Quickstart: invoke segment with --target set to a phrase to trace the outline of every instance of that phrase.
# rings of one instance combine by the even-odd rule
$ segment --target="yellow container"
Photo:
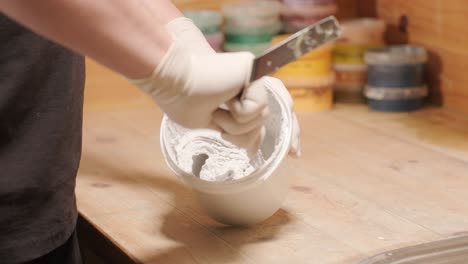
[[[364,64],[364,54],[366,50],[372,48],[377,48],[385,45],[379,43],[371,44],[365,44],[343,43],[337,43],[334,48],[333,55],[333,59],[334,63],[339,63],[344,64],[342,63],[357,64]]]
[[[332,58],[333,44],[327,44],[313,51],[308,53],[297,60],[282,67],[275,73],[275,77],[283,80],[283,78],[300,77],[321,76],[328,75],[332,68]],[[276,37],[272,39],[272,44],[277,44],[285,39],[291,35],[281,35]]]
[[[294,110],[297,112],[318,112],[331,109],[333,102],[334,73],[329,73],[328,75],[319,77],[298,77],[289,81],[291,82],[284,82],[293,99],[294,103]]]

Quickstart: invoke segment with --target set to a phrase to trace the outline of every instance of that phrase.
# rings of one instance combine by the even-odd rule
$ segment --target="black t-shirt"
[[[36,258],[49,252],[64,243],[74,230],[77,214],[74,192],[76,175],[81,153],[82,113],[84,78],[84,58],[36,34],[17,24],[0,13],[0,263],[18,263]]]

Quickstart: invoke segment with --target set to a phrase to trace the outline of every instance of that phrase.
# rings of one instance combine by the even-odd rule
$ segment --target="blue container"
[[[374,87],[416,87],[424,85],[424,70],[427,59],[427,53],[425,49],[421,47],[403,45],[405,46],[393,46],[381,48],[370,49],[366,51],[364,58],[365,61],[368,66],[368,85]]]
[[[365,91],[365,95],[368,99],[368,103],[370,108],[374,110],[386,112],[407,112],[417,110],[423,107],[424,103],[424,99],[428,93],[428,89],[426,86],[412,87],[403,87],[399,88],[395,87],[378,87],[366,86]]]
[[[416,99],[412,99],[390,100],[380,100],[368,99],[368,104],[370,108],[376,111],[387,112],[409,112],[418,110],[422,108],[424,104],[423,98]]]
[[[368,99],[370,108],[375,110],[389,112],[402,112],[413,111],[421,108],[428,93],[424,78],[425,64],[427,60],[427,53],[425,49],[421,47],[403,45],[405,46],[392,46],[383,48],[369,49],[365,54],[364,59],[368,67],[368,80],[365,94]]]
[[[368,70],[368,85],[375,87],[409,87],[420,86],[424,84],[424,64],[412,64],[390,65],[369,65]]]

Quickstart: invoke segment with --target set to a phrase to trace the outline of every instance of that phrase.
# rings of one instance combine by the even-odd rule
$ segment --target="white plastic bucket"
[[[232,225],[251,225],[263,221],[272,215],[280,208],[289,188],[289,172],[286,158],[292,146],[297,147],[298,131],[297,121],[292,110],[292,100],[283,84],[278,79],[268,78],[266,83],[269,91],[270,108],[280,109],[281,114],[285,117],[281,119],[284,125],[277,126],[271,125],[275,122],[268,122],[279,116],[269,115],[266,124],[266,136],[261,148],[266,161],[263,165],[251,174],[241,179],[219,182],[205,181],[180,169],[169,152],[171,132],[168,126],[175,124],[165,116],[162,121],[161,132],[161,146],[166,162],[173,172],[185,183],[192,188],[199,203],[212,218],[222,223]],[[281,139],[276,146],[270,144],[282,134]]]

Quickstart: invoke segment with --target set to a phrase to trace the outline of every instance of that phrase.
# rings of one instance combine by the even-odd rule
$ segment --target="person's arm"
[[[264,124],[268,111],[267,83],[263,80],[249,84],[254,55],[249,52],[216,54],[209,46],[201,31],[174,6],[170,0],[0,0],[0,11],[34,31],[69,48],[94,59],[124,76],[152,97],[161,109],[174,121],[187,128],[213,128],[229,136],[231,141],[249,150],[249,153],[255,153],[263,139],[265,132]],[[245,97],[241,102],[237,96],[245,88]]]
[[[167,22],[182,15],[178,9],[168,0],[42,0],[38,1],[24,0],[2,0],[0,4],[0,11],[15,20],[36,32],[69,48],[94,59],[113,70],[129,78],[140,78],[148,76],[155,68],[171,45],[172,39],[164,27]],[[153,2],[158,2],[156,7]]]

